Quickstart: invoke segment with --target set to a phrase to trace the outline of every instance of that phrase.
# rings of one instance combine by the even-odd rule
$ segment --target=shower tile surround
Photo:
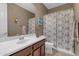
[[[73,46],[74,35],[73,37],[74,33],[74,15],[73,8],[69,8],[71,9],[67,9],[65,10],[59,11],[49,14],[45,15],[43,18],[43,24],[44,22],[43,27],[44,25],[43,34],[47,37],[47,41],[50,42],[54,43],[54,47],[57,48],[63,49],[69,51],[73,52],[74,49]],[[34,19],[29,19],[29,27],[28,25],[29,29],[29,33],[35,33],[35,19],[33,18]]]

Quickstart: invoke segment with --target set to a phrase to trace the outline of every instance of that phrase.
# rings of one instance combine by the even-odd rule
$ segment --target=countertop
[[[45,36],[41,36],[37,38],[35,37],[34,37],[30,36],[32,37],[28,36],[30,37],[26,37],[23,39],[27,41],[23,43],[16,43],[20,41],[19,39],[12,40],[3,42],[1,43],[0,41],[0,56],[8,56],[14,53],[16,53],[16,52],[21,50],[31,45],[33,45],[33,44],[46,38]],[[28,39],[30,40],[27,40]]]

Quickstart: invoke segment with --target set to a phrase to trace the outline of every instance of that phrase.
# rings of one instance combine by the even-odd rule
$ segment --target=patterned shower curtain
[[[50,42],[54,43],[54,47],[57,48],[65,49],[65,50],[73,52],[73,47],[74,33],[74,15],[73,8],[69,9],[68,9],[56,12],[49,14],[45,16],[44,17],[44,34],[47,38],[47,41]]]
[[[56,47],[56,13],[51,14],[53,13],[49,14],[45,16],[44,15],[43,22],[44,20],[43,24],[44,23],[43,27],[44,25],[43,34],[48,38],[46,39],[49,43],[50,42],[54,43],[54,47]]]

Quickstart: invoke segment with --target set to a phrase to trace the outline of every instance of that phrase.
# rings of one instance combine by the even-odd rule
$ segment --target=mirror
[[[7,6],[8,8],[7,9],[8,13],[7,11],[8,23],[8,36],[13,36],[20,35],[24,35],[28,34],[28,20],[32,18],[34,18],[35,15],[33,15],[35,14],[31,12],[26,9],[25,10],[22,6],[21,8],[22,4],[23,3],[17,4],[19,3],[8,3]],[[23,4],[26,5],[26,4],[27,3]]]

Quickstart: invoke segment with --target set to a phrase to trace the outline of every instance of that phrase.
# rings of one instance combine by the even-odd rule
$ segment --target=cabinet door
[[[34,52],[33,50],[33,55],[36,56],[40,56],[41,52],[40,54],[40,48],[36,49]]]
[[[45,56],[45,45],[42,45],[41,48],[41,56]]]
[[[11,55],[9,56],[27,56],[31,55],[32,49],[32,47],[27,47],[29,48],[26,48],[22,50]]]

